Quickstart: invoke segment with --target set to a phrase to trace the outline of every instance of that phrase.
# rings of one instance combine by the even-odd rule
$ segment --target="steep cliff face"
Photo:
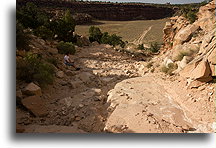
[[[200,85],[200,82],[210,82],[215,75],[215,45],[216,41],[215,34],[215,5],[214,0],[208,4],[204,6],[200,7],[199,11],[197,14],[198,19],[193,23],[191,25],[187,19],[181,16],[179,17],[172,17],[169,22],[167,22],[165,27],[163,31],[164,31],[164,49],[169,51],[167,53],[167,58],[169,58],[178,64],[178,69],[176,72],[180,74],[181,76],[186,78],[191,83],[193,82],[196,87]],[[175,58],[180,56],[183,58]]]
[[[78,2],[73,2],[53,1],[33,0],[18,0],[18,4],[22,5],[29,1],[33,2],[39,6],[46,7],[50,7],[55,6],[55,10],[57,8],[63,8],[61,9],[69,8],[74,13],[85,13],[91,15],[93,18],[101,20],[108,20],[123,21],[141,19],[147,20],[152,19],[159,19],[172,16],[173,12],[175,11],[171,8],[165,7],[160,7],[152,6],[144,4],[130,4],[110,3],[98,3]]]

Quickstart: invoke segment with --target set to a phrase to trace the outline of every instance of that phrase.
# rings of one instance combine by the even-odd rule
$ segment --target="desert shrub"
[[[160,49],[160,45],[156,42],[152,43],[151,42],[150,49],[149,50],[153,53],[157,53]]]
[[[36,54],[28,54],[24,59],[17,61],[17,79],[20,79],[25,81],[28,82],[36,81],[37,82],[41,85],[51,84],[53,81],[54,70],[53,66],[49,64],[42,60],[42,58]]]
[[[174,61],[181,61],[182,60],[184,56],[190,56],[196,51],[190,50],[186,50],[188,51],[180,51],[178,55],[174,58]]]
[[[116,35],[117,34],[112,34],[110,37],[109,42],[110,40],[109,44],[114,46],[119,45],[123,48],[124,48],[125,44],[121,39],[121,37]]]
[[[16,25],[16,48],[19,50],[29,50],[29,43],[30,39],[29,34],[28,32],[24,32],[24,28],[23,28],[22,24],[20,24],[17,20]]]
[[[109,36],[108,32],[104,32],[101,38],[101,43],[105,44],[109,44],[110,42],[110,34]]]
[[[145,50],[144,45],[143,44],[139,44],[137,48],[139,50]]]
[[[47,22],[48,24],[49,19],[47,14],[36,6],[36,5],[31,2],[27,2],[29,3],[26,3],[26,5],[17,10],[16,15],[16,16],[20,23],[22,23],[25,28],[30,28],[35,29],[42,25],[46,24]]]
[[[101,43],[101,39],[103,35],[101,31],[98,27],[92,26],[89,28],[89,41],[91,42],[98,41],[96,42]]]
[[[99,43],[108,44],[113,46],[120,45],[123,49],[125,45],[125,43],[126,42],[122,41],[121,37],[116,35],[116,34],[109,35],[109,33],[107,32],[102,33],[100,29],[98,27],[92,26],[89,29],[89,38],[90,42],[98,41],[97,42]]]
[[[75,30],[75,22],[71,15],[70,11],[68,9],[65,13],[65,14],[62,18],[55,21],[51,22],[51,25],[50,26],[52,31],[57,35],[57,39],[67,42],[76,42],[74,41],[75,37],[74,38],[73,33]]]
[[[44,26],[42,26],[38,27],[38,28],[34,30],[34,34],[39,37],[40,37],[45,40],[51,40],[53,38],[54,34],[50,29]]]
[[[20,22],[26,28],[32,28],[35,34],[36,35],[44,39],[52,39],[52,38],[54,34],[57,35],[57,39],[67,42],[73,42],[74,40],[73,33],[75,30],[75,22],[71,15],[71,14],[69,10],[66,10],[64,16],[61,18],[50,21],[51,18],[49,14],[44,11],[36,6],[36,5],[30,2],[29,1],[26,5],[18,9],[17,10],[17,18]]]
[[[161,71],[169,75],[173,75],[173,71],[177,69],[178,67],[176,63],[169,63],[167,67],[164,65],[161,67]]]
[[[58,62],[59,61],[55,58],[51,57],[52,58],[47,58],[47,62],[50,62],[48,63],[55,65],[53,66],[57,66]]]
[[[64,42],[62,41],[58,43],[57,47],[58,51],[60,54],[64,54],[68,53],[71,54],[75,54],[75,46],[70,42]]]
[[[200,7],[207,4],[208,2],[206,1],[202,1],[204,2],[193,4],[189,4],[181,6],[180,13],[180,15],[182,15],[189,20],[191,24],[197,20],[197,12],[198,12]]]
[[[186,18],[190,21],[191,24],[197,20],[197,14],[196,16],[197,12],[198,11],[189,11],[186,15],[185,13]]]

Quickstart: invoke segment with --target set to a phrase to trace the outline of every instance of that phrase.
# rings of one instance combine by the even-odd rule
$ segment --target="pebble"
[[[213,92],[211,92],[210,91],[209,96],[213,95]]]
[[[81,119],[80,115],[79,117],[78,115],[75,119],[76,121],[80,121]]]
[[[83,104],[79,104],[80,109],[81,108],[85,106]]]

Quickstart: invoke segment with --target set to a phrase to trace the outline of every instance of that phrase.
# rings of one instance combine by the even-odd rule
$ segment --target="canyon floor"
[[[111,34],[116,34],[120,36],[121,36],[124,41],[133,42],[135,38],[136,39],[142,35],[143,31],[147,30],[151,25],[152,27],[152,29],[146,35],[142,40],[144,44],[154,42],[162,43],[163,41],[163,31],[162,31],[165,24],[169,19],[167,18],[164,19],[152,20],[146,20],[126,21],[109,21],[95,20],[92,25],[93,25],[100,28],[102,31],[103,32],[108,32]],[[87,36],[89,35],[88,31],[91,25],[87,24],[89,25],[77,25],[76,28],[76,33],[80,35]]]
[[[212,123],[215,122],[214,83],[208,83],[198,88],[191,89],[186,87],[187,81],[178,76],[168,76],[160,72],[150,72],[146,67],[147,62],[137,60],[136,58],[115,50],[110,45],[92,45],[89,47],[78,48],[77,53],[72,58],[77,66],[82,69],[76,72],[73,68],[62,65],[59,70],[64,73],[56,78],[54,84],[43,89],[43,94],[42,98],[44,101],[43,107],[47,110],[48,114],[44,117],[35,117],[27,110],[18,105],[17,109],[17,129],[24,132],[49,133],[84,133],[89,132],[93,133],[98,132],[129,133],[166,133],[213,132]],[[56,57],[61,61],[63,55],[57,54]]]

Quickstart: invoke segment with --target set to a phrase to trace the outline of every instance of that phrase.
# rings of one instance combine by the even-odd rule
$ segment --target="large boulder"
[[[210,70],[209,62],[206,60],[201,60],[203,61],[192,62],[194,63],[188,64],[181,72],[180,70],[180,75],[186,78],[189,78],[195,80],[201,80],[205,82],[208,82],[212,80],[211,73],[211,68]]]
[[[30,83],[22,90],[23,94],[31,96],[31,95],[42,96],[41,88],[32,82],[33,83]]]
[[[77,76],[83,83],[87,83],[91,81],[94,76],[94,75],[88,72],[83,72],[78,75]]]
[[[179,44],[183,44],[185,42],[189,41],[191,38],[193,33],[199,29],[199,26],[196,24],[191,24],[182,29],[176,34],[174,38],[174,42],[173,44],[174,46]]]
[[[21,102],[23,105],[25,107],[32,113],[37,117],[41,117],[47,115],[48,113],[47,109],[44,102],[42,100],[39,96],[30,96],[28,97],[27,97],[21,100]]]

